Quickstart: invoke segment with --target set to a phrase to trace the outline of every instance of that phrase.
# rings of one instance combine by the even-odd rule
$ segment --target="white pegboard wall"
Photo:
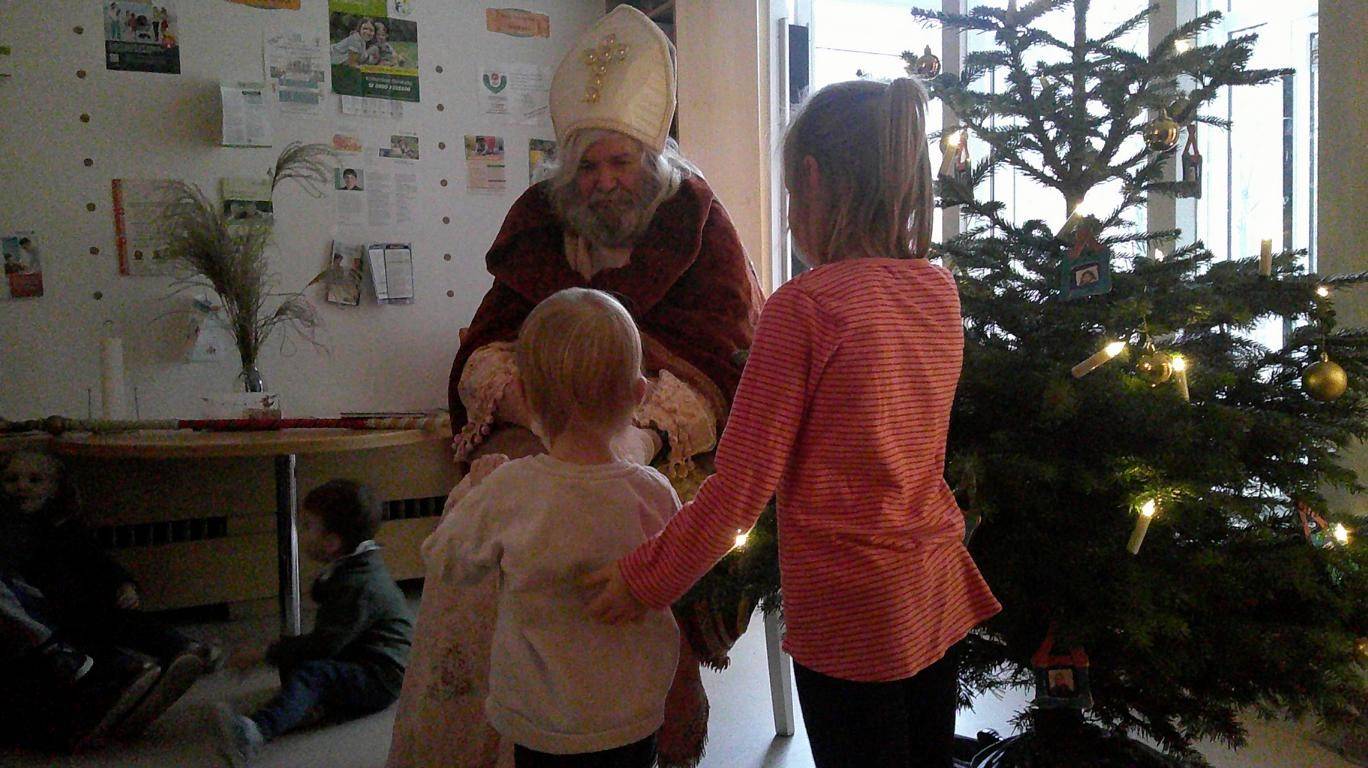
[[[405,103],[403,119],[344,117],[330,94],[322,118],[273,115],[274,148],[219,147],[219,82],[263,80],[263,35],[280,28],[316,30],[326,35],[327,0],[303,0],[300,11],[258,9],[220,0],[177,1],[181,75],[106,70],[101,4],[87,0],[0,0],[0,43],[13,46],[14,77],[0,79],[0,98],[9,113],[0,130],[0,233],[32,229],[41,248],[45,296],[0,302],[0,416],[13,420],[53,415],[86,416],[88,389],[99,414],[99,339],[110,334],[124,339],[127,400],[144,418],[198,417],[203,397],[237,390],[237,356],[216,363],[186,363],[180,336],[189,297],[174,297],[170,278],[119,276],[110,198],[112,178],[176,178],[195,183],[216,200],[221,176],[261,176],[290,140],[329,142],[339,123],[357,127],[368,144],[393,132],[420,135],[419,192],[412,227],[383,230],[337,230],[332,195],[316,200],[288,181],[276,192],[273,264],[279,290],[298,290],[323,268],[334,232],[358,241],[413,241],[416,297],[412,306],[378,306],[368,293],[359,308],[325,304],[317,287],[308,293],[324,320],[318,336],[326,351],[276,332],[258,363],[270,389],[281,394],[287,415],[329,415],[345,410],[392,410],[444,407],[447,377],[459,330],[468,322],[490,282],[482,258],[509,206],[526,187],[529,138],[553,138],[550,123],[528,126],[480,115],[477,89],[481,64],[528,63],[552,69],[581,31],[603,11],[599,0],[528,0],[519,7],[551,16],[551,38],[515,38],[485,30],[485,4],[468,0],[426,0],[412,4],[418,28],[421,104]],[[505,138],[508,190],[498,196],[466,192],[463,135],[490,134]]]

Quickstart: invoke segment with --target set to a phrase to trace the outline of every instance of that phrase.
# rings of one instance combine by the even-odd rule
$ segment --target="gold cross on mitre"
[[[583,53],[584,63],[591,71],[591,81],[586,85],[584,101],[592,103],[600,100],[605,75],[609,66],[615,62],[626,62],[630,47],[624,43],[619,43],[615,34],[608,34],[598,47],[585,49]]]

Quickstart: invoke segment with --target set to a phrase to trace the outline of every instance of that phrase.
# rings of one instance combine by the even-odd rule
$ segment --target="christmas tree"
[[[1365,694],[1359,638],[1368,633],[1368,559],[1351,520],[1330,515],[1322,492],[1330,486],[1361,490],[1355,475],[1336,462],[1338,449],[1368,434],[1368,334],[1336,328],[1332,292],[1366,280],[1368,275],[1318,276],[1299,268],[1299,253],[1215,255],[1199,242],[1157,255],[1181,233],[1136,231],[1128,215],[1152,195],[1192,195],[1197,181],[1166,179],[1180,135],[1197,124],[1226,125],[1203,111],[1224,88],[1267,84],[1285,72],[1250,68],[1253,35],[1210,46],[1195,43],[1220,17],[1213,13],[1181,25],[1146,53],[1118,42],[1147,23],[1149,9],[1108,31],[1090,29],[1088,0],[1041,0],[1015,7],[977,8],[967,15],[913,10],[924,22],[993,36],[994,47],[966,55],[961,73],[935,75],[939,62],[913,52],[904,56],[959,121],[941,136],[948,160],[939,183],[941,204],[962,210],[967,229],[936,248],[959,278],[967,349],[952,427],[948,473],[964,508],[981,520],[969,546],[1005,610],[968,642],[963,683],[976,692],[1040,682],[1030,723],[1060,740],[1104,733],[1082,721],[1149,737],[1174,758],[1198,760],[1193,741],[1213,738],[1237,747],[1245,736],[1239,718],[1247,710],[1317,714],[1335,721],[1353,717]],[[990,173],[1014,170],[1059,194],[1059,221],[1009,221],[1003,205],[978,196]],[[1029,764],[1113,764],[1037,743]],[[1089,191],[1108,183],[1121,189],[1116,209],[1081,215]],[[1273,317],[1290,329],[1276,349],[1253,341],[1251,330]],[[1040,24],[1046,13],[1073,13],[1072,39],[1050,35]],[[990,151],[977,165],[965,160],[965,135]]]

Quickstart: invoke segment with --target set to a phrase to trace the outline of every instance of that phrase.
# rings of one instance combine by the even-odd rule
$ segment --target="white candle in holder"
[[[1073,367],[1071,371],[1074,378],[1080,378],[1116,357],[1125,347],[1125,342],[1115,341],[1107,344],[1104,348]]]
[[[1186,372],[1187,368],[1186,360],[1180,355],[1174,355],[1171,361],[1171,369],[1174,375],[1175,384],[1182,398],[1186,401],[1190,401],[1190,396]]]
[[[121,339],[108,337],[101,340],[100,368],[102,401],[102,416],[107,419],[121,419],[126,417],[123,352]]]
[[[1264,239],[1261,241],[1260,252],[1259,273],[1263,276],[1271,276],[1272,272],[1272,239]]]
[[[1127,550],[1133,555],[1137,554],[1142,544],[1151,521],[1157,511],[1156,503],[1152,499],[1145,502],[1142,506],[1134,528],[1127,545]]]

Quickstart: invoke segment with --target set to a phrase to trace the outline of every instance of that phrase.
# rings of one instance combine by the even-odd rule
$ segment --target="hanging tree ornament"
[[[942,67],[941,60],[932,51],[930,46],[926,46],[923,54],[916,59],[913,64],[913,70],[915,74],[924,79],[932,79],[936,77],[940,74]]]
[[[1149,150],[1155,152],[1169,152],[1177,146],[1180,126],[1170,117],[1166,109],[1161,109],[1159,116],[1146,125],[1143,132],[1144,141]]]
[[[1173,371],[1172,358],[1167,354],[1156,351],[1152,342],[1147,342],[1143,348],[1143,352],[1136,364],[1136,374],[1153,388],[1166,382],[1172,377]]]
[[[1197,125],[1194,121],[1187,126],[1187,141],[1181,155],[1181,162],[1182,180],[1187,188],[1184,197],[1201,198],[1202,192],[1202,176],[1203,158],[1197,146]]]
[[[1347,374],[1341,366],[1329,359],[1327,352],[1323,348],[1319,361],[1307,367],[1302,376],[1303,387],[1311,398],[1323,402],[1330,402],[1336,400],[1344,394],[1347,389]]]
[[[1089,216],[1081,216],[1071,231],[1073,242],[1061,266],[1060,276],[1062,297],[1066,300],[1106,293],[1112,289],[1110,252],[1098,242],[1094,234],[1094,229],[1097,225],[1096,219]],[[1071,226],[1066,222],[1066,230]]]

